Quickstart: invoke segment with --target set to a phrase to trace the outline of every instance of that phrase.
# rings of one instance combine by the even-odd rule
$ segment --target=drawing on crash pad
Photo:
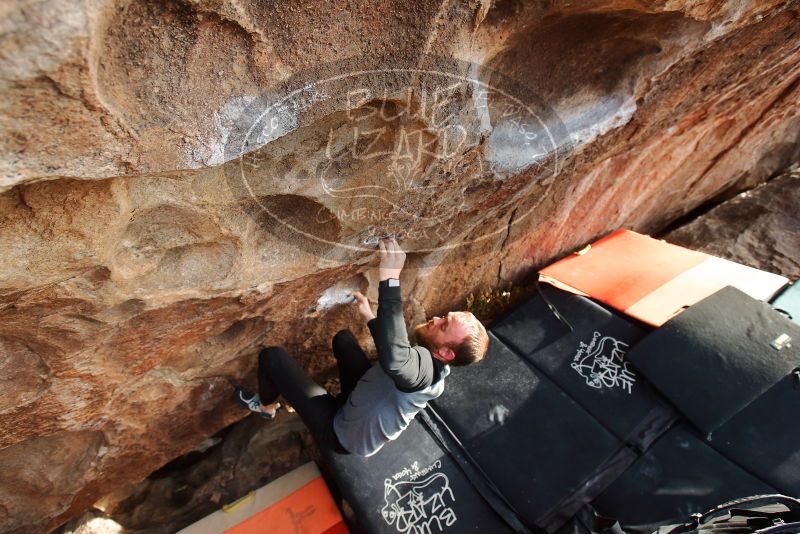
[[[455,501],[448,477],[442,473],[435,473],[423,479],[395,482],[389,478],[385,479],[384,494],[385,504],[381,511],[382,516],[388,525],[395,527],[401,534],[432,534],[443,531],[454,524],[457,518],[451,506]]]
[[[602,336],[599,332],[595,332],[590,343],[580,342],[571,366],[574,370],[584,378],[588,386],[598,389],[619,387],[631,394],[633,385],[636,381],[636,375],[630,368],[628,362],[622,359],[629,345],[609,336]]]

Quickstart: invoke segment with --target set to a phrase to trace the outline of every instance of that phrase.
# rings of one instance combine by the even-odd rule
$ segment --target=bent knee
[[[258,360],[260,365],[265,366],[271,361],[273,361],[281,354],[285,353],[285,349],[281,347],[277,346],[270,346],[262,349],[259,353]]]
[[[342,329],[335,334],[332,342],[334,346],[335,346],[344,342],[348,342],[356,338],[350,329]]]

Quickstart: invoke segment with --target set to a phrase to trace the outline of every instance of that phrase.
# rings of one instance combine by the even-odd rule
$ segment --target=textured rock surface
[[[323,194],[307,180],[326,168],[337,187],[374,187],[394,170],[392,158],[348,159],[353,122],[387,133],[375,146],[394,148],[414,126],[427,144],[447,145],[426,114],[374,115],[382,100],[377,96],[348,110],[313,86],[326,63],[351,57],[350,67],[453,69],[443,58],[453,56],[519,79],[560,116],[572,140],[554,177],[551,152],[537,165],[519,166],[516,147],[504,141],[511,127],[494,100],[481,112],[469,92],[456,92],[450,106],[453,124],[470,133],[462,151],[448,159],[427,155],[410,170],[413,177],[431,179],[436,194],[423,198],[391,186],[382,188],[399,204],[418,208],[402,225],[438,228],[425,216],[459,208],[448,220],[448,235],[412,239],[403,284],[410,320],[462,305],[467,292],[515,280],[533,268],[619,226],[652,233],[711,198],[758,184],[797,158],[800,122],[800,28],[797,1],[719,2],[608,0],[539,3],[510,0],[418,2],[285,2],[215,1],[127,2],[58,0],[53,2],[21,1],[0,8],[0,189],[0,345],[3,354],[0,401],[0,524],[10,532],[45,532],[79,513],[113,489],[138,480],[244,415],[227,401],[235,382],[253,382],[253,356],[260,344],[285,344],[310,371],[323,378],[330,371],[329,340],[338,328],[351,327],[369,344],[352,308],[336,305],[344,289],[359,287],[376,296],[368,252],[334,245],[361,242],[366,221],[338,215],[377,203]],[[253,145],[246,159],[255,185],[249,196],[229,182],[235,162],[223,163],[232,122],[255,96],[299,80],[311,89],[275,135]],[[293,234],[262,214],[266,210],[293,224]],[[402,100],[395,94],[385,106],[402,111]],[[436,248],[482,236],[471,245]],[[417,92],[407,109],[422,108]],[[323,239],[304,239],[298,229]]]
[[[721,257],[760,269],[780,274],[792,280],[800,279],[800,218],[797,211],[800,204],[800,168],[795,167],[792,171],[785,173],[754,189],[743,193],[713,209],[689,223],[665,235],[667,241]]]
[[[281,410],[275,421],[267,423],[255,416],[246,418],[201,444],[200,448],[168,464],[142,482],[121,487],[99,501],[92,513],[67,524],[62,531],[74,534],[100,534],[104,519],[111,520],[119,532],[120,526],[125,533],[171,534],[198,520],[286,473],[299,465],[318,458],[318,452],[299,417]]]
[[[100,508],[68,524],[64,530],[65,534],[104,534],[105,521],[126,533],[166,534],[179,530],[219,508],[221,503],[230,502],[309,459],[317,459],[318,453],[307,431],[297,416],[282,411],[277,424],[264,423],[253,416],[231,426],[209,441],[214,446],[205,454],[191,453],[174,461],[141,483],[124,487],[100,501]],[[800,219],[795,211],[800,204],[800,165],[796,165],[766,183],[736,196],[687,223],[659,237],[680,245],[795,279],[800,278]]]

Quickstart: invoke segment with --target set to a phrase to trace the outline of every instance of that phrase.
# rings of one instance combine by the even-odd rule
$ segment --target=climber
[[[472,313],[459,311],[436,317],[413,328],[418,345],[410,345],[403,316],[399,277],[406,257],[395,238],[379,241],[380,256],[377,317],[373,314],[368,299],[358,291],[351,292],[360,315],[366,321],[377,348],[378,364],[371,366],[351,330],[341,330],[334,336],[332,344],[341,382],[341,393],[335,398],[312,380],[285,350],[279,347],[268,347],[260,351],[258,365],[259,395],[237,388],[234,394],[237,403],[267,419],[273,418],[280,405],[277,401],[280,394],[295,409],[309,428],[318,443],[342,454],[373,455],[388,441],[396,439],[420,409],[443,393],[445,377],[450,373],[450,366],[461,366],[480,361],[488,350],[489,339],[484,327]]]

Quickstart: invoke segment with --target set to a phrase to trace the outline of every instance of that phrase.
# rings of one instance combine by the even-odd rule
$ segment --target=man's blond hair
[[[454,359],[448,363],[454,366],[463,366],[478,362],[483,358],[488,350],[490,341],[486,330],[483,325],[473,314],[469,313],[471,325],[470,333],[466,337],[460,344],[454,344],[448,345],[455,353]]]

